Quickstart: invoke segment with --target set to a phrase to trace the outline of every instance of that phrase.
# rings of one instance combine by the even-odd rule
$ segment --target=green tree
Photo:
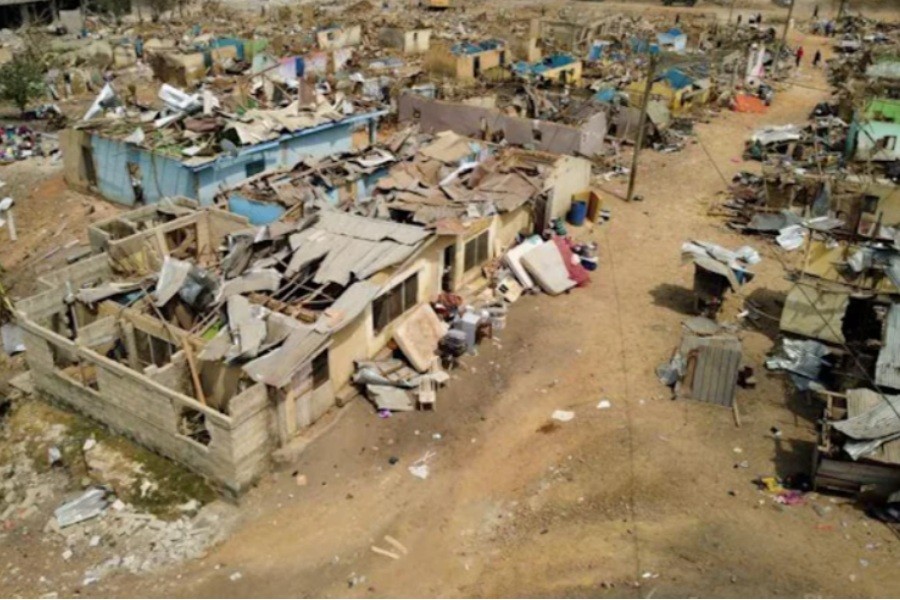
[[[27,54],[23,53],[14,57],[12,61],[6,63],[0,67],[0,99],[11,102],[17,106],[21,112],[25,111],[30,101],[44,95],[45,85],[43,78],[43,66]]]

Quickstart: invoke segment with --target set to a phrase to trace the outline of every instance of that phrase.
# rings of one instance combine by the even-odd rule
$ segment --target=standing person
[[[821,61],[822,57],[821,51],[817,49],[812,63],[814,67],[818,67]]]
[[[799,46],[796,52],[796,66],[799,67],[801,63],[802,59],[804,55],[804,50],[802,46]]]
[[[742,21],[742,16],[740,13],[737,17],[737,25],[740,26]]]
[[[679,25],[680,21],[680,14],[678,13],[676,13],[675,20],[675,24],[676,26]]]
[[[817,19],[818,17],[819,11],[819,7],[817,3],[814,7],[813,15],[813,19]]]

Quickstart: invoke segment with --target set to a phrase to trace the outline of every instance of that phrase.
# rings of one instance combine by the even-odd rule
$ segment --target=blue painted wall
[[[180,162],[117,140],[113,140],[93,135],[91,143],[100,193],[106,198],[129,206],[134,205],[135,199],[130,179],[128,163],[136,163],[141,171],[145,202],[150,203],[156,202],[162,197],[179,195],[191,198],[197,198],[196,178],[193,173]]]
[[[260,202],[245,198],[237,194],[232,194],[228,199],[228,209],[234,213],[248,218],[250,223],[257,226],[264,225],[277,221],[286,212],[282,205],[264,202]]]
[[[247,177],[248,165],[262,161],[262,169],[267,170],[295,165],[302,157],[320,158],[352,149],[352,132],[357,128],[366,126],[367,121],[336,124],[286,135],[280,139],[244,148],[237,156],[220,155],[215,161],[197,166],[189,166],[180,161],[155,154],[145,149],[119,141],[92,135],[93,154],[100,193],[106,198],[129,206],[134,205],[135,199],[129,178],[128,162],[138,163],[141,172],[145,203],[154,203],[163,197],[179,195],[198,200],[204,205],[211,204],[218,191],[237,185]]]

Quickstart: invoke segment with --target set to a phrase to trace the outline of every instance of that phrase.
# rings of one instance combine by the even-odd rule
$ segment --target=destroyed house
[[[353,131],[368,127],[370,139],[374,137],[378,121],[387,112],[378,110],[349,116],[327,107],[310,110],[300,109],[295,101],[286,108],[269,110],[248,110],[242,118],[229,119],[213,116],[183,118],[181,125],[133,123],[130,128],[121,123],[85,121],[61,135],[66,181],[77,189],[93,189],[109,200],[131,206],[141,202],[154,203],[165,197],[180,196],[197,200],[203,205],[209,205],[217,192],[264,171],[296,164],[301,159],[318,158],[353,149]]]
[[[417,124],[422,132],[433,133],[449,130],[463,136],[497,142],[504,140],[513,145],[526,146],[541,151],[592,158],[603,153],[608,127],[607,116],[609,108],[597,102],[591,110],[581,111],[578,119],[570,122],[556,122],[549,120],[512,116],[497,108],[436,100],[417,94],[406,92],[399,97],[398,120]]]
[[[379,40],[384,47],[400,50],[404,54],[422,54],[428,51],[430,46],[431,29],[414,28],[416,29],[386,28],[379,33]]]
[[[221,72],[226,64],[231,64],[238,59],[237,47],[232,45],[222,45],[218,47],[210,47],[197,51],[186,52],[181,50],[161,48],[157,50],[149,49],[145,51],[146,59],[153,71],[154,78],[168,84],[185,87],[194,87],[207,76],[210,71]]]
[[[673,28],[663,33],[658,33],[656,37],[658,45],[663,51],[674,52],[678,53],[683,52],[687,49],[688,36],[678,28]]]
[[[460,217],[448,232],[323,208],[296,219],[252,228],[244,218],[215,208],[191,209],[189,201],[165,201],[157,207],[146,207],[100,223],[92,234],[103,251],[40,279],[42,291],[15,304],[36,389],[182,464],[238,495],[267,469],[273,451],[290,448],[304,430],[337,403],[356,395],[350,382],[360,363],[375,358],[393,339],[420,374],[432,369],[436,344],[423,329],[437,325],[429,304],[441,291],[477,291],[481,270],[530,225],[526,210],[502,215]],[[507,196],[524,195],[524,186],[504,180]],[[502,206],[503,190],[493,190],[497,204]]]
[[[852,155],[854,160],[859,161],[884,162],[892,162],[900,160],[900,144],[897,139],[900,135],[900,122],[882,121],[869,121],[862,123],[851,124],[850,139],[853,143]]]
[[[681,115],[689,112],[696,107],[703,106],[709,102],[711,91],[711,82],[708,78],[697,79],[677,68],[671,68],[656,76],[651,88],[651,97],[662,101],[673,115]],[[640,106],[641,100],[646,88],[646,83],[643,79],[631,83],[626,89],[631,96],[631,101],[634,106]]]
[[[464,81],[470,81],[480,78],[485,71],[499,67],[505,67],[508,62],[506,43],[500,40],[492,39],[475,43],[466,41],[457,43],[449,47],[444,44],[432,44],[425,60],[425,69],[435,74],[454,78]]]
[[[289,170],[263,173],[246,181],[235,188],[224,191],[217,198],[218,204],[227,206],[231,212],[247,217],[252,225],[264,225],[279,219],[287,212],[301,215],[305,206],[316,202],[333,206],[344,206],[353,205],[368,199],[377,181],[388,173],[389,167],[397,162],[397,157],[382,147],[373,147],[364,151],[339,154],[317,161],[302,161]]]
[[[527,80],[538,80],[557,83],[563,85],[580,83],[582,75],[582,62],[570,55],[560,54],[553,54],[545,57],[534,63],[518,62],[513,65],[514,72]]]
[[[358,46],[361,42],[361,26],[357,25],[351,25],[345,27],[335,26],[320,28],[316,33],[316,40],[318,48],[322,50],[334,50],[347,47]]]
[[[548,226],[553,219],[565,217],[571,207],[574,196],[590,191],[591,163],[583,158],[510,148],[498,151],[449,132],[442,132],[431,145],[421,148],[413,159],[401,162],[392,167],[388,175],[378,181],[372,205],[388,210],[392,218],[432,227],[437,231],[471,235],[470,221],[497,221],[501,231],[502,245],[508,245],[517,232],[539,230]],[[489,246],[499,245],[492,238]],[[456,272],[454,279],[458,281],[460,272]]]

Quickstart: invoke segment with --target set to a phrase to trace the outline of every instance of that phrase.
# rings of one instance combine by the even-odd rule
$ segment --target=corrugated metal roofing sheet
[[[882,349],[879,353],[876,365],[875,375],[876,383],[880,386],[884,386],[900,390],[900,304],[892,304],[887,316]]]
[[[781,331],[800,335],[832,343],[843,343],[842,323],[849,301],[849,294],[845,291],[834,291],[806,284],[798,283],[788,293],[782,313],[780,323]]]
[[[381,270],[400,263],[412,254],[431,233],[423,228],[343,213],[326,211],[319,213],[317,222],[310,227],[290,237],[290,244],[294,252],[285,274],[289,277],[321,259],[313,279],[317,283],[335,283],[345,286],[349,284],[352,278],[365,279]]]
[[[243,371],[256,382],[280,388],[288,384],[294,373],[308,363],[328,342],[329,334],[318,332],[313,326],[298,326],[287,338],[281,347],[244,365]]]
[[[679,387],[679,391],[691,399],[730,407],[733,403],[738,375],[742,359],[742,344],[735,336],[723,336],[701,337],[690,335],[684,336],[680,352],[687,362],[687,374]]]

